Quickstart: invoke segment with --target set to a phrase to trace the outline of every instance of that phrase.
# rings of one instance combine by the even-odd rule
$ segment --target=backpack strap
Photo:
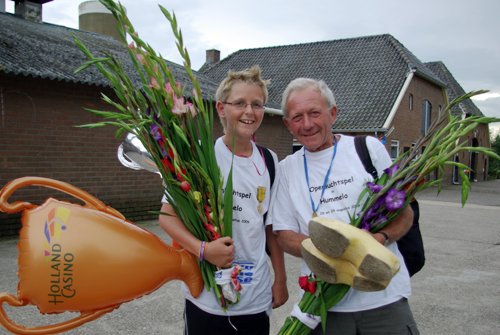
[[[273,157],[269,149],[265,147],[258,145],[257,146],[259,150],[263,155],[264,160],[270,177],[270,187],[272,188],[274,182],[275,176],[275,166]]]
[[[265,147],[256,144],[259,150],[263,156],[270,178],[270,188],[272,188],[274,182],[275,176],[275,166],[273,157],[269,149]],[[270,256],[270,251],[266,242],[266,245],[265,250],[268,256]],[[263,214],[263,218],[264,226],[267,218],[267,212]]]
[[[365,169],[374,179],[378,179],[378,173],[375,167],[374,167],[368,150],[366,142],[366,137],[368,136],[362,135],[360,136],[356,136],[354,139],[355,147],[358,155]]]

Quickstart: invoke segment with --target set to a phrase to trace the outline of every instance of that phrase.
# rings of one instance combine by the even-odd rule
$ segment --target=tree
[[[489,175],[495,178],[500,178],[500,160],[492,158],[490,159],[489,174]],[[496,136],[491,143],[491,147],[494,152],[500,155],[500,134],[497,134]]]

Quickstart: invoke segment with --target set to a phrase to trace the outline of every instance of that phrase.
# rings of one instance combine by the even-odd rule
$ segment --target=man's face
[[[336,106],[329,109],[325,100],[318,91],[312,88],[307,88],[295,91],[290,94],[287,103],[288,116],[284,120],[285,125],[295,138],[308,150],[312,152],[325,149],[333,145],[333,135],[331,129],[336,119]]]

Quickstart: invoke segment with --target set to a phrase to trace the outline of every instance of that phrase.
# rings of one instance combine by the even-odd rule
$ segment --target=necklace
[[[232,153],[237,156],[248,159],[251,161],[258,175],[261,176],[266,173],[267,169],[267,165],[266,160],[264,156],[263,150],[258,146],[256,145],[260,154],[261,159],[264,163],[264,171],[261,173],[257,166],[252,158],[252,153],[248,156],[244,155],[239,155]],[[258,203],[257,209],[258,209],[259,214],[262,214],[263,210],[263,203],[265,199],[266,193],[266,187],[264,186],[259,186],[258,184],[257,189],[256,196]],[[226,144],[224,143],[226,146],[228,150],[232,152],[231,148]]]
[[[330,174],[334,159],[336,155],[337,149],[337,145],[334,137],[332,155],[331,160],[323,182],[321,195],[320,196],[317,206],[315,204],[310,191],[310,187],[308,171],[306,153],[306,149],[304,148],[303,160],[304,164],[305,174],[311,205],[312,210],[313,212],[312,217],[316,217],[317,216],[317,212],[321,203],[324,193],[326,189],[326,185]]]
[[[264,163],[264,171],[261,173],[259,169],[252,158],[252,154],[248,155],[240,155],[233,153],[234,155],[242,158],[246,158],[250,160],[254,167],[258,175],[261,176],[267,171],[267,166],[262,149],[258,146],[256,145],[260,154],[260,156],[262,160]],[[232,152],[232,149],[226,144],[225,144],[228,150]]]

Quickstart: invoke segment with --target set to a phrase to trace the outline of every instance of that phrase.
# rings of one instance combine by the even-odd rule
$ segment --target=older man
[[[303,148],[283,160],[280,164],[281,175],[270,215],[274,230],[283,249],[294,256],[301,257],[300,245],[302,241],[308,237],[308,223],[311,217],[318,216],[333,218],[349,223],[349,214],[354,214],[359,194],[364,188],[366,182],[372,180],[371,175],[367,173],[355,150],[354,137],[332,133],[332,127],[336,120],[337,110],[333,93],[324,82],[306,78],[297,78],[288,85],[283,94],[282,105],[285,125],[295,138],[302,144]],[[406,208],[397,219],[388,225],[380,232],[373,234],[374,238],[397,255],[401,263],[401,269],[393,278],[385,290],[373,292],[362,292],[351,288],[342,301],[329,310],[327,322],[327,334],[343,335],[378,334],[418,334],[418,330],[407,301],[411,293],[410,279],[402,257],[395,242],[407,232],[411,225],[413,216],[412,208]],[[372,137],[368,137],[367,144],[374,165],[380,176],[384,169],[391,165],[391,160],[384,146]],[[301,275],[309,275],[310,271],[306,264],[302,262]],[[314,330],[312,334],[322,334],[321,325]]]

